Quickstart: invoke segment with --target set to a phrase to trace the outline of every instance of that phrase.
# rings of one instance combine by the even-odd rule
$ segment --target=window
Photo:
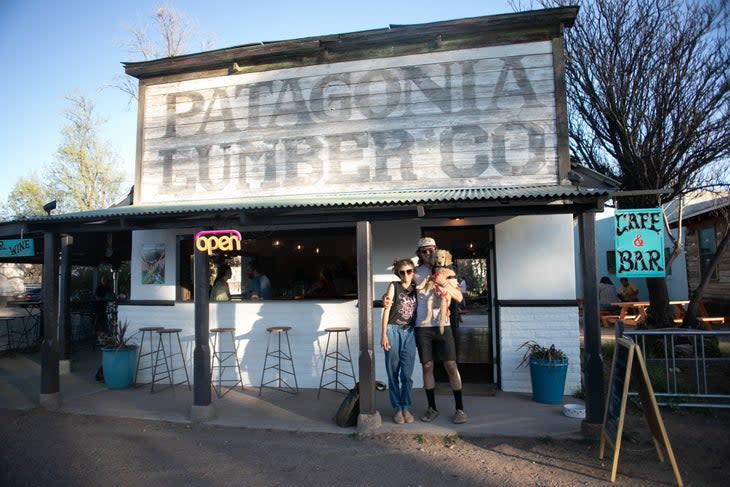
[[[701,276],[704,278],[706,270],[708,271],[707,266],[712,259],[716,251],[716,244],[714,227],[707,227],[698,230],[698,239],[700,271]],[[717,268],[709,269],[711,274],[710,278],[716,280],[718,279],[717,272]]]
[[[248,299],[253,267],[258,266],[271,282],[273,299],[355,299],[357,291],[355,228],[331,229],[325,229],[251,233],[241,232],[243,239],[240,252],[210,256],[211,276],[212,281],[221,263],[230,266],[232,276],[227,280],[232,299]],[[179,236],[178,281],[177,299],[183,301],[194,300],[194,283],[193,235]]]
[[[606,261],[607,273],[616,275],[616,252],[613,250],[606,252]]]

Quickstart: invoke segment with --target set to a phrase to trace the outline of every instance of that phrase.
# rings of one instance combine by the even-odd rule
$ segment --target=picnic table
[[[613,314],[602,310],[600,318],[602,326],[607,326],[621,320],[625,325],[636,326],[643,322],[647,319],[647,310],[650,305],[650,301],[636,301],[632,302],[623,302],[611,303],[611,305],[620,309],[619,314]],[[712,330],[712,323],[720,325],[724,324],[726,318],[722,317],[709,317],[703,301],[698,308],[699,314],[698,319]],[[689,300],[670,300],[669,304],[675,307],[673,319],[675,324],[681,324],[683,320],[685,312],[685,307],[689,304]]]

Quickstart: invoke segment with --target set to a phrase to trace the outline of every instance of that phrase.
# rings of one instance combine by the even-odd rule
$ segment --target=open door
[[[423,229],[423,234],[434,238],[439,248],[450,250],[454,259],[454,269],[462,286],[466,288],[465,299],[460,307],[452,307],[452,315],[457,312],[459,317],[452,320],[452,330],[455,340],[459,370],[464,384],[494,384],[494,353],[492,349],[492,335],[494,328],[492,274],[494,267],[494,230],[491,225],[474,227],[440,228]],[[438,362],[435,367],[435,375],[437,382],[448,382],[448,377],[442,365]]]

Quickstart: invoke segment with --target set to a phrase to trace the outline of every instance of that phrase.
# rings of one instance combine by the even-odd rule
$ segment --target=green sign
[[[6,258],[13,257],[20,257],[33,256],[35,255],[33,239],[16,239],[14,240],[0,240],[0,257]]]
[[[664,236],[664,222],[661,208],[645,209],[619,210],[615,211],[615,234],[616,274],[620,277],[665,277]]]

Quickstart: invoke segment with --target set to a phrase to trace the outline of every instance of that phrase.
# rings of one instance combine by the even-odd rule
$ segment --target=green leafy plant
[[[567,359],[566,354],[561,350],[556,348],[554,344],[550,345],[550,347],[544,347],[533,341],[526,341],[517,349],[519,350],[524,348],[525,352],[521,361],[518,367],[526,366],[532,357],[538,360],[553,362],[562,361]]]
[[[444,437],[444,446],[448,448],[452,448],[458,443],[461,438],[457,435],[448,435]]]
[[[126,333],[129,325],[127,321],[121,323],[118,321],[114,321],[111,325],[109,333],[102,334],[97,338],[99,346],[103,349],[124,349],[130,346],[127,339]]]

